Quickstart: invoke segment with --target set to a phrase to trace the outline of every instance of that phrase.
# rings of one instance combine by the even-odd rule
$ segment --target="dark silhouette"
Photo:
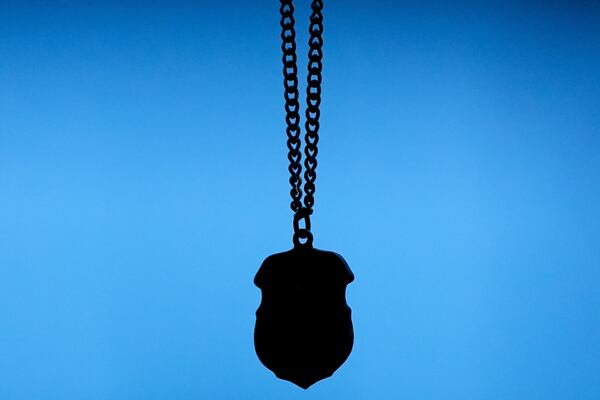
[[[257,354],[262,363],[280,378],[290,381],[305,389],[320,380],[330,376],[340,367],[350,354],[354,339],[350,308],[346,304],[345,287],[355,278],[342,257],[335,253],[314,249],[312,245],[313,237],[310,231],[310,217],[314,203],[319,131],[322,71],[323,20],[321,0],[312,0],[309,33],[308,72],[307,76],[304,148],[304,187],[302,188],[302,162],[300,122],[294,11],[293,0],[280,0],[282,51],[283,55],[287,143],[292,201],[290,206],[294,214],[294,249],[270,256],[264,261],[255,278],[255,283],[262,291],[262,302],[256,313],[255,346]],[[304,221],[304,228],[300,227],[299,221]]]
[[[269,256],[263,263],[255,277],[255,283],[262,291],[262,301],[256,313],[255,346],[258,357],[265,366],[274,372],[277,377],[290,381],[305,389],[320,380],[329,377],[340,367],[350,354],[354,339],[350,307],[346,304],[345,291],[346,287],[355,277],[342,257],[336,253],[312,248],[311,241],[301,245],[295,237],[295,247],[289,251]]]

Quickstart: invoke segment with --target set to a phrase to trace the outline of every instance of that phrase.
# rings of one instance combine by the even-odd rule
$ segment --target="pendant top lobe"
[[[256,351],[261,362],[281,379],[288,380],[305,389],[320,380],[330,376],[340,367],[350,354],[354,338],[351,317],[351,310],[346,302],[345,294],[346,286],[354,280],[354,275],[342,257],[334,252],[325,251],[306,246],[296,246],[291,250],[269,256],[262,264],[255,277],[254,283],[262,290],[262,301],[256,313],[257,318],[254,338]]]

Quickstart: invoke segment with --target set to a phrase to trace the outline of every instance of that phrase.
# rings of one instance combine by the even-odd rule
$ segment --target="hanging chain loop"
[[[293,222],[294,230],[293,240],[295,247],[312,247],[313,237],[311,230],[310,214],[311,215],[313,210],[303,207],[294,214],[294,218]],[[300,221],[304,220],[304,226],[302,229],[300,226]],[[304,244],[300,240],[305,240]]]
[[[304,148],[304,188],[302,188],[302,164],[299,93],[298,88],[298,74],[296,50],[296,38],[293,0],[280,0],[282,52],[284,83],[284,95],[285,101],[287,142],[291,190],[290,194],[292,198],[290,206],[294,214],[294,244],[299,237],[312,243],[312,235],[310,231],[310,221],[309,216],[312,212],[314,201],[318,147],[321,94],[323,46],[323,18],[322,14],[323,4],[322,0],[312,0],[309,30],[308,74],[307,75]],[[299,219],[304,219],[306,223],[306,228],[296,230]]]

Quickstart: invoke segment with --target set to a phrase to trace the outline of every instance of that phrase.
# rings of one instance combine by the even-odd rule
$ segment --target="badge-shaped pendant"
[[[324,251],[312,248],[312,234],[307,244],[300,244],[295,236],[295,247],[291,250],[269,256],[262,264],[255,278],[255,283],[262,291],[262,301],[256,313],[256,322],[254,338],[256,352],[261,362],[279,378],[290,381],[305,389],[320,380],[331,376],[347,359],[352,349],[354,339],[350,308],[347,304],[345,296],[346,286],[355,279],[352,272],[342,257],[334,252]]]

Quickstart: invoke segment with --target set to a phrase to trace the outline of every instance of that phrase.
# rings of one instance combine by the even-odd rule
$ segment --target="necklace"
[[[289,251],[272,255],[265,259],[255,277],[254,283],[262,290],[262,301],[257,311],[254,338],[256,352],[261,362],[279,378],[290,381],[305,389],[320,380],[330,376],[340,367],[350,354],[354,339],[351,311],[346,302],[344,289],[355,278],[344,259],[336,253],[313,248],[310,217],[314,204],[318,143],[322,72],[322,43],[323,21],[321,0],[312,0],[309,33],[308,73],[306,95],[304,162],[304,186],[302,190],[302,176],[299,102],[297,74],[294,9],[292,0],[280,0],[286,120],[287,141],[292,202],[290,206],[294,213],[293,224],[293,248]]]

